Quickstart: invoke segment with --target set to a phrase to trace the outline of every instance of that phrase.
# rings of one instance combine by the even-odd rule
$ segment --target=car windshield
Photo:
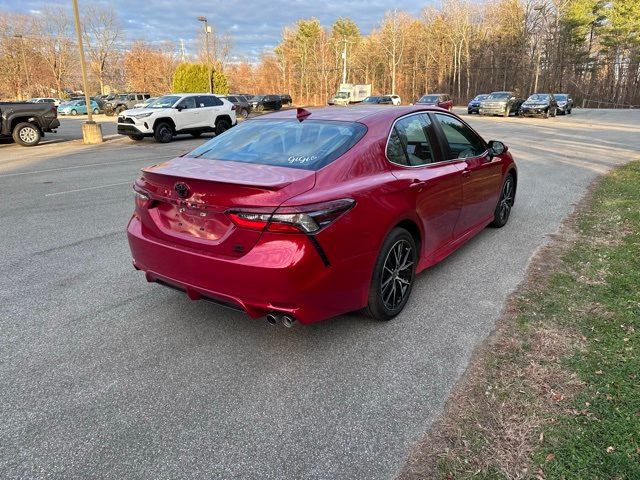
[[[251,100],[256,102],[260,101],[264,99],[264,96],[260,95],[255,95],[257,96],[253,96]]]
[[[147,104],[146,107],[151,108],[169,108],[173,106],[176,102],[180,100],[181,96],[166,95],[168,96],[163,96],[156,99]]]
[[[307,120],[300,122],[295,119],[271,119],[246,121],[218,136],[191,152],[188,156],[209,159],[215,161],[229,161],[286,167],[309,170],[317,170],[332,162],[347,151],[360,140],[366,132],[366,128],[363,124],[352,122]]]
[[[533,94],[526,100],[529,102],[545,102],[549,99],[549,95],[547,94]]]
[[[417,103],[430,103],[434,104],[438,102],[438,96],[436,95],[425,95],[419,99]]]
[[[482,94],[481,95],[477,95],[474,99],[474,100],[479,101],[487,99],[489,96],[490,95]]]
[[[366,103],[377,103],[380,99],[380,97],[374,96],[371,96],[367,97],[361,102]]]
[[[561,101],[566,101],[567,99],[567,95],[563,94],[556,94],[555,96],[556,100]]]
[[[496,100],[504,100],[509,98],[510,94],[507,92],[497,92],[490,94],[487,98],[487,99]]]
[[[349,92],[347,92],[341,91],[336,94],[335,97],[341,99],[345,99],[349,97]]]
[[[121,94],[117,96],[117,99],[120,100],[127,100],[128,95],[125,94]]]

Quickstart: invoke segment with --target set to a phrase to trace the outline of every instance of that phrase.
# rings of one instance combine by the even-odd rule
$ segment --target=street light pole
[[[20,38],[21,42],[21,54],[23,62],[24,73],[27,86],[27,96],[30,96],[31,92],[30,91],[30,80],[28,71],[27,66],[24,45],[24,38],[22,34],[17,34],[16,33],[15,38]]]
[[[209,43],[209,38],[210,28],[208,25],[207,17],[201,16],[197,19],[204,23],[205,36],[206,54],[207,60],[208,74],[209,94],[213,93],[212,80],[212,68],[210,56]]]
[[[78,3],[77,0],[72,0],[74,15],[74,19],[77,36],[80,61],[83,82],[83,86],[87,112],[88,116],[88,120],[82,126],[84,144],[95,143],[101,143],[103,140],[102,135],[101,126],[93,121],[91,102],[89,91],[86,66],[83,47],[82,32],[80,22]]]

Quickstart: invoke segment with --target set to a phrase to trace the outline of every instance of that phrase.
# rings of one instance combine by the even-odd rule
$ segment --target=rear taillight
[[[233,111],[237,110],[236,109],[236,107],[233,103],[231,109]]]
[[[353,199],[340,199],[332,201],[301,206],[281,207],[272,213],[257,211],[249,209],[234,209],[227,212],[229,217],[238,227],[261,231],[266,230],[271,232],[312,234],[321,230],[336,220],[354,206],[355,202]]]

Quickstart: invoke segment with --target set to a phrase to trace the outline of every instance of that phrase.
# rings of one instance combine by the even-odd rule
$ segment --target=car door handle
[[[470,177],[472,172],[471,170],[466,169],[462,171],[462,176],[465,177]]]
[[[421,189],[427,186],[427,182],[425,181],[414,180],[409,186],[410,189]]]

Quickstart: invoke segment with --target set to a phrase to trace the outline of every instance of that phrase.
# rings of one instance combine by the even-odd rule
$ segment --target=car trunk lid
[[[186,157],[181,157],[170,161],[143,169],[141,177],[136,181],[135,190],[150,197],[148,202],[138,200],[137,212],[144,226],[160,239],[184,246],[212,253],[238,257],[249,251],[259,239],[261,232],[236,227],[225,212],[231,209],[248,207],[266,213],[271,213],[285,201],[312,188],[315,183],[315,171],[267,165]]]

